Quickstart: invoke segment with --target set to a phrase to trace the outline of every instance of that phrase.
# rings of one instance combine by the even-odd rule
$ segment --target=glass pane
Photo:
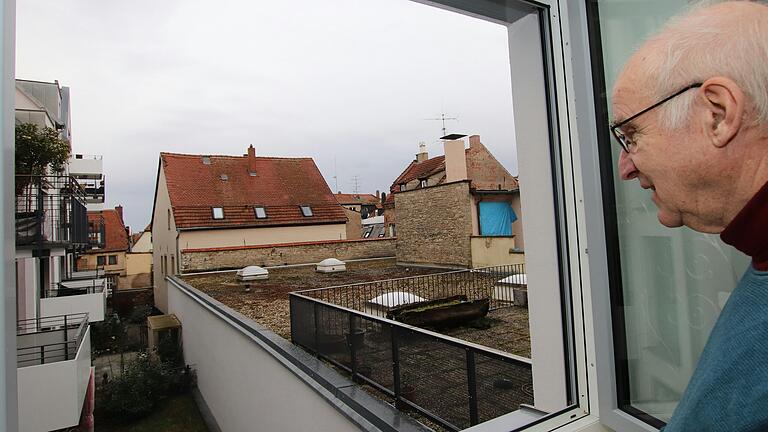
[[[724,303],[749,263],[748,258],[719,240],[719,236],[702,234],[688,229],[668,229],[659,224],[649,191],[641,190],[636,181],[624,182],[619,180],[614,169],[616,211],[619,245],[627,358],[626,365],[617,365],[620,371],[625,366],[627,373],[618,375],[620,403],[648,414],[664,422],[670,418],[691,376],[703,347]],[[611,91],[622,66],[642,40],[659,29],[670,17],[690,6],[687,0],[671,0],[647,2],[631,2],[615,0],[598,0],[606,89],[609,108]],[[611,141],[614,162],[618,159],[619,146]]]

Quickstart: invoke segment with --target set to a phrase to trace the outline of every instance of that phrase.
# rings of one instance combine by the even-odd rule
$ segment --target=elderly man
[[[625,180],[638,179],[641,187],[651,190],[661,224],[670,227],[686,226],[705,233],[719,233],[724,241],[752,257],[752,263],[731,295],[712,332],[689,384],[665,431],[768,431],[768,6],[752,2],[727,2],[695,10],[671,22],[657,35],[646,42],[628,61],[618,79],[613,94],[613,118],[611,131],[623,148],[619,160],[620,177]]]

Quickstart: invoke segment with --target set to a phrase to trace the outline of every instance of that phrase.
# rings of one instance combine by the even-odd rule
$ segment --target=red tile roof
[[[87,212],[88,221],[97,224],[101,223],[103,217],[105,237],[105,247],[91,250],[88,252],[98,253],[112,251],[127,251],[129,246],[128,235],[124,224],[117,210],[111,209],[110,210],[94,211]]]
[[[398,190],[397,185],[409,182],[413,180],[418,180],[427,178],[441,171],[445,171],[445,155],[428,159],[421,162],[412,161],[410,165],[403,171],[393,183],[391,190]]]
[[[375,195],[371,194],[348,194],[338,193],[334,195],[337,200],[339,204],[346,204],[350,205],[359,204],[368,204],[373,205],[379,203],[379,200]]]
[[[343,209],[339,204],[311,158],[253,157],[250,166],[255,169],[255,175],[249,174],[249,156],[208,156],[210,164],[203,164],[203,155],[161,153],[161,161],[169,193],[175,221],[178,228],[215,228],[284,225],[303,225],[327,223],[345,223],[347,219]],[[253,206],[265,206],[267,219],[256,219]],[[223,207],[224,219],[213,219],[212,207]],[[304,218],[300,209],[301,204],[312,207],[313,216]],[[222,175],[226,175],[228,180],[222,180]]]

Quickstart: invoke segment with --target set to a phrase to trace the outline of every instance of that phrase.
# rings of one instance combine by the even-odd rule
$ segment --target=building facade
[[[152,222],[153,262],[156,306],[166,311],[166,287],[165,276],[175,274],[179,271],[181,253],[186,249],[197,249],[309,242],[346,239],[348,219],[311,158],[257,157],[251,145],[244,156],[189,155],[161,153],[158,171]]]

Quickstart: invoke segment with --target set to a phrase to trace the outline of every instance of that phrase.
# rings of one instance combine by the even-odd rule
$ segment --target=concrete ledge
[[[308,390],[313,390],[363,431],[406,432],[422,432],[431,430],[383,401],[373,397],[364,391],[357,385],[302,349],[292,344],[265,327],[246,317],[182,281],[176,277],[170,276],[165,279],[174,287],[247,337],[273,357],[308,386]]]

